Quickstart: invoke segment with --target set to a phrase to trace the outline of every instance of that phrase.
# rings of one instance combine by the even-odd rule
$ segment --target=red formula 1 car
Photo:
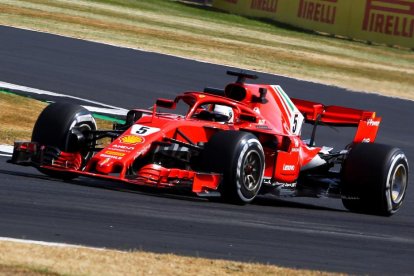
[[[32,142],[16,142],[11,163],[36,166],[42,173],[61,178],[85,176],[117,180],[139,185],[161,188],[185,188],[201,196],[219,196],[228,201],[239,204],[249,203],[259,194],[270,193],[281,196],[320,196],[341,198],[345,207],[352,211],[390,216],[399,209],[403,201],[408,183],[408,164],[405,154],[399,149],[391,146],[374,143],[381,120],[374,112],[336,106],[329,106],[304,100],[289,98],[279,85],[245,84],[246,78],[256,79],[255,75],[228,71],[228,75],[237,76],[237,81],[226,86],[224,90],[207,88],[202,92],[187,92],[177,96],[174,100],[158,99],[152,110],[133,109],[127,113],[125,124],[115,124],[113,130],[97,130],[96,123],[90,112],[81,106],[58,103],[50,104],[40,115],[33,129]],[[320,124],[338,126],[356,126],[356,133],[352,141],[339,151],[315,145],[316,126]],[[304,122],[314,126],[309,140],[301,139],[301,132]],[[111,137],[111,143],[105,147],[99,146],[99,139]],[[178,114],[184,105],[186,111],[182,115]],[[160,112],[160,108],[172,110],[166,113]]]

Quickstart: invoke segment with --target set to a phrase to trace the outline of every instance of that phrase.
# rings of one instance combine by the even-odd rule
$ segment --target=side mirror
[[[176,105],[176,104],[174,100],[164,99],[157,99],[156,104],[157,106],[170,109],[174,109]]]

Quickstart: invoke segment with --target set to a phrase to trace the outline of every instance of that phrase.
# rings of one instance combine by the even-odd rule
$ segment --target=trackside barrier
[[[213,7],[233,13],[252,17],[267,18],[305,29],[317,31],[362,40],[390,45],[398,45],[414,49],[414,0],[213,0]]]

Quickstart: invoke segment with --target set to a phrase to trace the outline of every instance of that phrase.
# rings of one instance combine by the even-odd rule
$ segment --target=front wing
[[[198,194],[203,194],[216,191],[222,179],[222,175],[215,173],[198,172],[174,168],[166,168],[156,164],[149,164],[144,166],[137,172],[123,176],[120,174],[104,174],[91,171],[86,171],[82,170],[82,157],[80,153],[70,153],[61,151],[55,147],[43,146],[33,142],[15,142],[13,154],[10,163],[28,166],[32,166],[56,172],[61,172],[66,175],[70,174],[119,181],[132,184],[157,188],[169,188],[186,189]]]

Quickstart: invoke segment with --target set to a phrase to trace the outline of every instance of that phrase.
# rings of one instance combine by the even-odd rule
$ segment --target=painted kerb
[[[398,45],[410,48],[414,48],[414,0],[214,0],[212,6],[232,13],[255,17],[268,18],[302,28],[321,32],[390,45]]]

